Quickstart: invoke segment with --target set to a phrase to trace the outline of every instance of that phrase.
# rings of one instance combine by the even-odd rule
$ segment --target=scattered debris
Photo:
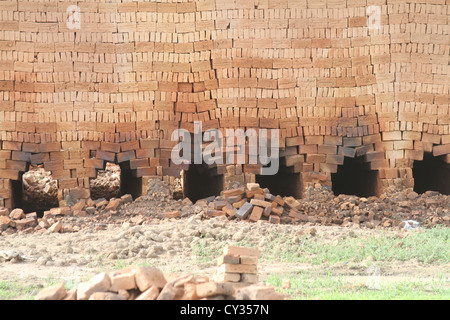
[[[15,263],[28,260],[32,260],[31,258],[18,252],[14,250],[9,250],[5,251],[0,251],[0,262],[10,262]]]
[[[416,221],[412,220],[405,220],[407,221],[402,221],[403,228],[409,231],[413,229],[417,228],[421,225]]]
[[[267,188],[263,189],[257,183],[251,183],[245,187],[223,191],[220,196],[211,201],[200,200],[195,204],[201,204],[205,207],[203,217],[207,218],[221,216],[226,216],[229,220],[238,219],[253,222],[262,221],[276,224],[307,223],[322,225],[363,226],[368,228],[383,227],[403,227],[403,220],[418,220],[418,223],[429,225],[442,224],[450,225],[450,205],[449,196],[430,191],[420,195],[410,189],[400,190],[392,189],[381,196],[368,198],[351,195],[342,195],[336,196],[324,187],[310,188],[307,193],[307,197],[303,199],[296,199],[292,197],[273,196]]]
[[[397,189],[393,186],[379,197],[360,197],[352,195],[335,195],[325,187],[318,186],[309,188],[302,199],[271,194],[268,188],[261,188],[256,182],[243,187],[222,191],[220,195],[198,200],[194,205],[188,198],[174,200],[171,183],[157,179],[153,179],[149,181],[147,194],[135,199],[129,193],[118,198],[74,201],[70,206],[55,208],[45,211],[41,217],[35,212],[26,214],[22,209],[16,209],[10,212],[4,208],[0,208],[0,235],[9,235],[18,232],[24,233],[39,232],[75,232],[87,228],[100,229],[109,224],[123,224],[138,225],[152,223],[156,220],[169,219],[180,219],[198,215],[201,219],[209,219],[215,217],[223,217],[227,220],[241,220],[255,223],[288,224],[333,225],[372,228],[398,228],[408,230],[415,227],[413,223],[407,226],[405,221],[414,220],[421,226],[425,227],[441,224],[450,226],[450,197],[433,191],[428,191],[420,195],[410,189]],[[315,231],[311,229],[311,236]]]

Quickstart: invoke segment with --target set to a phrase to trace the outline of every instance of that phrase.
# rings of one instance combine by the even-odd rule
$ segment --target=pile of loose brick
[[[36,295],[35,300],[236,300],[282,300],[289,297],[277,293],[274,288],[254,281],[241,282],[211,279],[207,276],[198,276],[190,275],[178,276],[164,275],[160,269],[152,267],[129,267],[113,273],[101,273],[67,292],[63,282],[44,289]],[[242,264],[230,264],[226,263],[219,267],[218,274],[223,274],[223,266],[238,266],[239,270],[226,270],[226,275],[235,274],[245,279],[242,268],[252,267],[252,275],[256,275],[257,271],[254,262],[259,253],[257,249],[228,246],[224,250],[224,256],[219,258],[227,261],[231,257],[240,259]]]
[[[398,187],[400,188],[391,187],[378,197],[372,196],[367,198],[343,194],[336,196],[326,188],[319,185],[308,189],[308,196],[302,199],[296,199],[291,196],[283,197],[271,194],[269,189],[260,187],[257,183],[249,183],[245,187],[222,191],[221,196],[202,199],[196,202],[205,206],[203,217],[208,218],[223,216],[230,220],[279,224],[289,224],[306,223],[314,225],[332,225],[374,228],[378,227],[391,228],[403,228],[405,220],[415,220],[424,226],[431,226],[441,224],[450,226],[450,206],[449,197],[434,191],[428,191],[420,195],[409,188]]]
[[[308,221],[308,217],[298,210],[300,203],[293,197],[284,197],[272,195],[269,189],[265,188],[261,188],[259,184],[255,183],[249,183],[244,187],[222,191],[221,196],[216,198],[208,204],[208,208],[205,213],[206,217],[226,216],[230,219],[235,219],[244,220],[252,222],[256,222],[260,220],[268,220],[268,223],[279,224],[283,215],[298,221]],[[196,203],[206,202],[208,200],[200,200]]]
[[[95,200],[89,199],[81,199],[71,206],[53,208],[44,212],[42,217],[38,217],[36,212],[26,214],[23,209],[17,208],[10,212],[7,208],[0,207],[0,234],[10,234],[16,231],[22,231],[23,233],[38,232],[44,232],[49,231],[54,233],[63,232],[75,232],[80,230],[80,226],[69,224],[64,224],[62,220],[65,217],[77,217],[82,218],[95,215],[97,216],[106,215],[116,215],[120,206],[133,202],[132,196],[128,194],[118,198],[114,198],[107,200],[103,198]]]

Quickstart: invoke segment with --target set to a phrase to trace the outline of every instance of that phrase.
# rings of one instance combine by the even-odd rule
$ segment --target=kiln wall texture
[[[171,151],[176,142],[170,140],[173,129],[184,128],[192,132],[194,121],[202,121],[203,129],[250,128],[279,129],[281,166],[285,173],[300,173],[304,186],[319,183],[331,186],[331,177],[347,157],[360,159],[364,169],[378,172],[380,189],[399,180],[407,186],[413,187],[412,162],[422,160],[425,152],[429,152],[446,166],[450,163],[449,64],[449,2],[445,0],[354,0],[295,0],[119,1],[32,1],[0,1],[0,206],[13,207],[12,182],[19,180],[30,164],[42,164],[58,180],[60,204],[71,192],[79,198],[89,198],[89,180],[110,161],[130,169],[136,178],[176,176],[189,166],[175,165],[171,159]],[[206,174],[240,177],[260,173],[260,165],[238,165],[207,167]]]

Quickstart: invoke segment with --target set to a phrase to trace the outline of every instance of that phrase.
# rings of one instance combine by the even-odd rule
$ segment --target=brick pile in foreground
[[[224,267],[232,266],[239,268],[231,271],[226,268],[224,275],[234,274],[239,276],[239,279],[248,279],[248,282],[231,282],[224,278],[220,281],[211,279],[207,276],[200,276],[188,275],[175,277],[163,274],[160,269],[152,267],[129,267],[113,273],[99,273],[86,282],[80,283],[77,287],[67,291],[63,282],[44,289],[36,295],[35,300],[236,300],[281,300],[287,298],[277,293],[272,287],[257,283],[257,268],[255,262],[261,253],[256,249],[226,246],[224,250],[224,256],[220,257],[225,262],[218,269],[218,275]],[[252,262],[247,264],[243,263],[239,264],[226,263],[231,256],[241,262],[245,261]],[[241,268],[250,268],[252,273],[241,273]],[[247,274],[251,274],[251,278],[246,278]]]

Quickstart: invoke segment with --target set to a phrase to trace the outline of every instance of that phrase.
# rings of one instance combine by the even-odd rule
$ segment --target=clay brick
[[[382,137],[383,141],[401,140],[402,138],[402,132],[400,131],[393,131],[391,132],[384,132],[382,133]]]
[[[197,295],[199,298],[203,298],[212,296],[217,295],[225,295],[230,296],[234,294],[234,288],[231,284],[225,283],[205,282],[207,283],[202,283],[197,285],[196,289]]]
[[[257,266],[255,265],[244,265],[240,264],[238,265],[228,264],[224,264],[219,267],[218,268],[218,273],[245,273],[256,274],[257,272]]]
[[[261,219],[264,209],[260,207],[256,206],[254,206],[250,215],[249,220],[255,222],[259,221]]]
[[[224,248],[223,253],[224,255],[228,255],[247,256],[255,257],[259,258],[261,253],[260,254],[260,250],[253,248],[238,247],[229,245]]]
[[[433,156],[439,156],[443,155],[448,154],[450,153],[450,144],[446,144],[444,145],[434,146],[433,149]]]

